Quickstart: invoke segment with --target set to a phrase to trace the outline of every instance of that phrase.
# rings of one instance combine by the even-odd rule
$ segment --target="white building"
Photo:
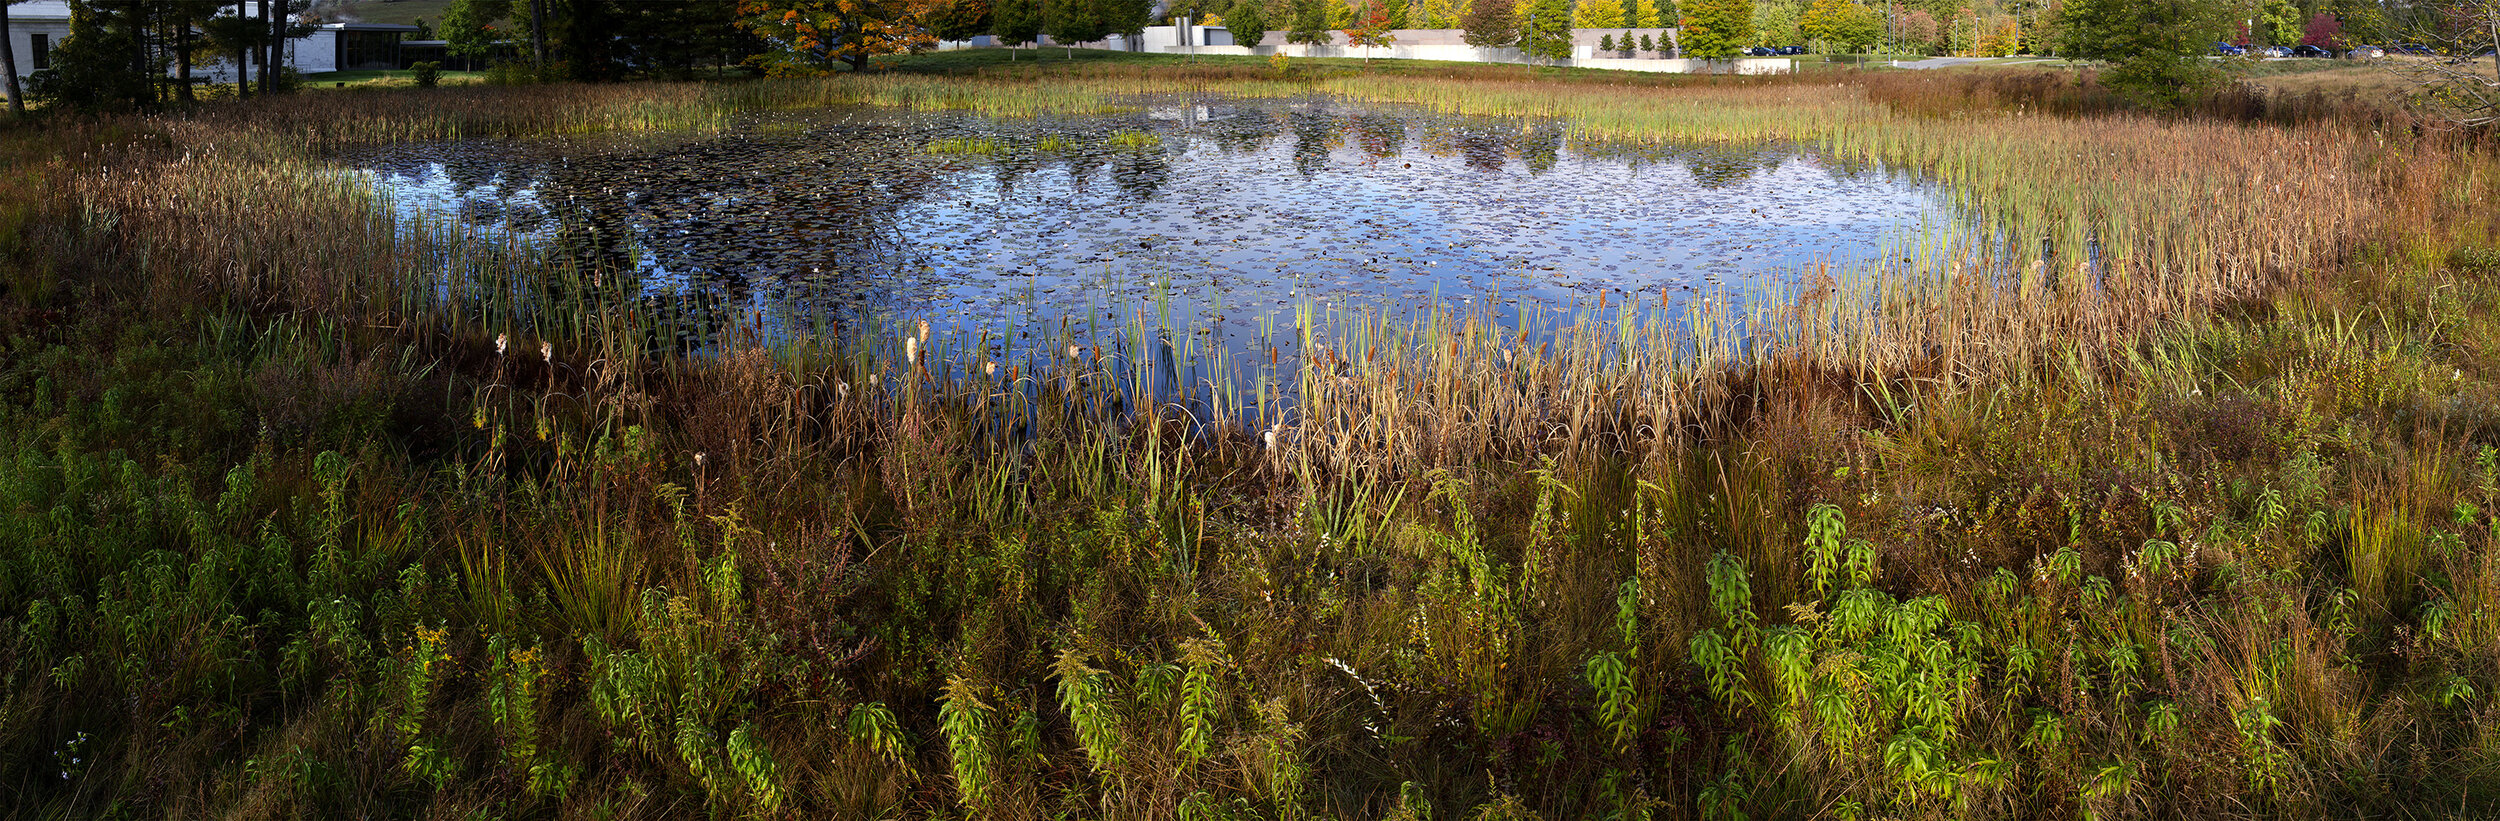
[[[345,70],[402,68],[400,47],[404,38],[418,30],[415,26],[361,23],[332,23],[315,26],[308,35],[287,40],[280,63],[306,75]],[[52,54],[69,35],[71,12],[67,0],[31,0],[4,7],[8,16],[10,42],[21,83],[38,71],[50,69]],[[222,59],[193,65],[193,77],[208,82],[232,82],[233,65]]]

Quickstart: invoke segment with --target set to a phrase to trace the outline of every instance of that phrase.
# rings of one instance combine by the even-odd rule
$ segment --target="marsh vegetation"
[[[204,816],[1621,817],[2267,816],[2489,809],[2500,746],[2500,386],[2500,281],[2489,147],[2305,103],[2221,97],[2169,118],[2107,111],[2107,95],[2059,74],[1644,81],[1639,94],[1590,80],[1306,74],[1203,63],[1161,71],[1080,62],[1013,75],[331,93],[156,117],[53,122],[0,145],[0,690],[0,793],[23,814]],[[1154,401],[1152,363],[1076,329],[1011,355],[909,312],[834,327],[777,326],[744,309],[698,317],[617,282],[628,267],[529,237],[424,230],[336,155],[461,138],[715,140],[751,115],[856,106],[1014,118],[1091,115],[1148,100],[1317,96],[1470,117],[1552,120],[1575,145],[1802,145],[1835,162],[1904,169],[2002,238],[1766,285],[1742,302],[1594,299],[1535,339],[1495,311],[1295,312],[1290,413],[1213,425]],[[918,164],[994,155],[966,133],[899,152]],[[654,344],[700,325],[701,345]]]

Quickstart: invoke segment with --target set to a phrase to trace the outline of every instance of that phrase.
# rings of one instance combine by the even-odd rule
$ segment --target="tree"
[[[1935,16],[1923,9],[1914,9],[1900,16],[1896,22],[1895,32],[1900,45],[1922,54],[1932,54],[1937,50],[1942,33],[1942,25]]]
[[[934,12],[930,20],[932,34],[940,41],[967,41],[994,28],[993,18],[994,10],[989,0],[951,0]]]
[[[1652,27],[1653,17],[1647,4],[1641,0],[1624,0],[1621,27],[1635,29]]]
[[[1640,36],[1638,48],[1638,52],[1649,52],[1657,50],[1655,44],[1651,35],[1645,33]]]
[[[993,15],[993,34],[1004,44],[1012,47],[1033,43],[1041,33],[1042,23],[1040,0],[997,0]]]
[[[1140,35],[1152,16],[1151,0],[1095,0],[1097,16],[1103,21],[1104,35],[1119,34],[1133,42]]]
[[[1512,0],[1471,0],[1461,22],[1463,41],[1469,45],[1481,48],[1507,47],[1516,44],[1519,38],[1518,24]]]
[[[759,59],[769,74],[782,75],[820,73],[840,63],[855,71],[865,70],[871,56],[921,50],[935,45],[926,21],[937,8],[937,0],[742,0],[738,8],[739,23],[775,49]]]
[[[2468,129],[2487,129],[2500,125],[2500,0],[2437,0],[2429,5],[2432,15],[2419,23],[2419,35],[2447,53],[2474,56],[2388,62],[2388,66],[2406,85],[2405,103],[2430,120]],[[2484,73],[2481,64],[2487,56],[2493,73]]]
[[[7,20],[7,7],[14,4],[17,0],[0,0],[0,79],[5,81],[5,92],[9,98],[9,106],[13,116],[24,117],[24,93],[16,67],[15,56]]]
[[[2289,0],[2261,0],[2258,6],[2256,32],[2266,45],[2290,45],[2296,43],[2302,36],[2300,9]]]
[[[1851,51],[1864,51],[1882,39],[1882,19],[1879,13],[1853,0],[1815,0],[1800,20],[1800,32],[1809,40],[1830,44]]]
[[[2115,63],[2101,74],[2101,82],[2132,102],[2148,107],[2175,108],[2200,91],[2220,81],[2219,72],[2200,56],[2227,26],[2227,11],[2220,0],[2068,0],[2058,19],[2064,34],[2060,55],[2073,59],[2110,61]]]
[[[1572,11],[1571,19],[1575,28],[1591,29],[1616,27],[1621,21],[1624,14],[1622,0],[1578,0]]]
[[[2300,44],[2329,49],[2338,49],[2342,47],[2341,37],[2342,23],[2332,13],[2321,11],[2314,15],[2304,27]]]
[[[455,0],[444,12],[439,31],[451,54],[473,61],[482,61],[491,54],[493,46],[504,38],[493,27],[492,23],[511,15],[511,0]]]
[[[1389,17],[1385,9],[1376,3],[1359,13],[1361,18],[1357,25],[1344,30],[1350,45],[1367,48],[1364,57],[1367,66],[1370,55],[1368,48],[1386,47],[1394,43],[1395,37],[1390,28]]]
[[[1236,46],[1255,47],[1262,43],[1268,30],[1264,0],[1238,0],[1231,10],[1224,15],[1224,23],[1232,35]]]
[[[1551,60],[1568,59],[1572,53],[1572,36],[1571,7],[1568,0],[1531,0],[1520,34],[1520,48],[1531,57]]]
[[[1043,0],[1043,30],[1055,43],[1063,46],[1072,60],[1074,44],[1102,40],[1113,31],[1101,13],[1101,6],[1094,0]]]
[[[1798,25],[1806,6],[1806,0],[1757,0],[1752,4],[1754,9],[1752,41],[1756,44],[1773,45],[1793,45],[1801,40]]]
[[[1752,21],[1755,14],[1751,0],[1686,0],[1680,4],[1683,10],[1682,25],[1677,39],[1685,56],[1701,59],[1722,59],[1736,56],[1753,38]]]
[[[1288,43],[1313,44],[1325,44],[1329,42],[1328,13],[1320,0],[1292,0],[1293,16],[1287,38]]]
[[[1601,40],[1597,47],[1600,52],[1610,52],[1615,50],[1615,46],[1612,34],[1601,36]]]

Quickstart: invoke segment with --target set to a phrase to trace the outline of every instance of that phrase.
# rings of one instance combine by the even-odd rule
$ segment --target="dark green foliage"
[[[1047,35],[1057,44],[1065,46],[1100,40],[1112,33],[1111,23],[1104,16],[1105,0],[1042,0],[1042,32]]]
[[[1224,16],[1224,25],[1231,34],[1235,45],[1253,47],[1261,45],[1269,29],[1269,22],[1266,16],[1266,2],[1262,0],[1238,0]]]
[[[1004,45],[1017,46],[1035,42],[1042,32],[1042,0],[997,0],[993,17],[993,32]]]
[[[2174,108],[2223,80],[2220,72],[2201,57],[2224,33],[2228,11],[2214,0],[2074,0],[2062,6],[2057,23],[2064,40],[2058,45],[2058,55],[2074,59],[2107,61],[2114,64],[2100,75],[2102,83],[2138,104],[2156,108]]]
[[[414,83],[421,88],[432,88],[437,86],[440,78],[441,63],[433,61],[419,61],[411,64],[410,69]]]

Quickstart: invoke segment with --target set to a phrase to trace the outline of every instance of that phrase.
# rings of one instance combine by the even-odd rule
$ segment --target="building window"
[[[49,35],[44,33],[30,33],[30,51],[32,68],[38,71],[50,69],[49,48]]]

